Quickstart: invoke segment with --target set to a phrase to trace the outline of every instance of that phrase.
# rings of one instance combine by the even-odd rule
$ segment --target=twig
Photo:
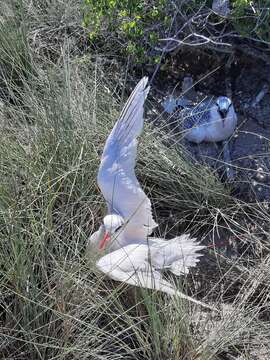
[[[256,107],[266,94],[269,90],[269,86],[266,82],[262,87],[262,88],[256,97],[252,102],[251,107]]]

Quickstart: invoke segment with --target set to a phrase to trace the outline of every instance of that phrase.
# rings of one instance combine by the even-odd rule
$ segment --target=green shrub
[[[244,36],[257,38],[264,41],[270,41],[270,4],[269,0],[260,0],[255,2],[251,2],[247,0],[234,0],[232,3],[233,8],[232,15],[232,21],[235,28],[240,34]]]
[[[84,26],[89,29],[89,37],[98,47],[105,45],[107,54],[115,55],[130,56],[135,63],[155,63],[160,61],[161,48],[165,43],[157,49],[160,39],[178,34],[178,37],[183,38],[193,32],[207,36],[212,33],[220,30],[220,21],[212,21],[219,15],[211,14],[212,1],[206,1],[190,0],[180,3],[161,0],[124,0],[84,0]],[[269,0],[263,0],[251,3],[247,0],[233,0],[231,4],[232,10],[228,19],[224,19],[228,33],[235,29],[238,34],[248,37],[252,37],[262,41],[269,41],[270,13]],[[189,20],[193,26],[186,26]],[[178,12],[175,11],[178,6]]]
[[[171,18],[167,15],[169,6],[165,0],[152,1],[134,0],[107,0],[101,1],[89,0],[85,0],[84,15],[84,26],[89,28],[89,38],[94,41],[99,41],[104,35],[110,38],[107,40],[120,45],[120,53],[132,56],[136,62],[140,63],[148,61],[153,62],[159,62],[159,57],[155,54],[149,54],[149,49],[156,45],[158,40],[158,35],[161,31],[164,32],[170,28],[171,22]]]

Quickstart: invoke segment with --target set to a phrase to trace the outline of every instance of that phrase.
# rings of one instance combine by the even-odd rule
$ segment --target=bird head
[[[103,233],[104,235],[99,245],[99,249],[103,250],[107,242],[111,240],[112,235],[116,234],[122,227],[124,223],[124,219],[120,216],[116,214],[112,214],[110,215],[106,215],[103,220]]]
[[[230,107],[232,105],[232,101],[227,97],[223,96],[221,96],[217,98],[216,103],[217,109],[224,123],[224,121],[226,117]]]

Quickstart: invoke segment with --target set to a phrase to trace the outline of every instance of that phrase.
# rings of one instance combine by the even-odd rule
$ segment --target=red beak
[[[106,244],[110,239],[110,237],[109,233],[106,233],[104,237],[101,242],[100,241],[99,248],[100,250],[104,249],[104,248]]]

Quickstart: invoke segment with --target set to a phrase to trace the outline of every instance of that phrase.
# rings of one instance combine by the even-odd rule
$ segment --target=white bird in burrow
[[[182,105],[182,101],[178,104],[177,100],[171,97],[164,101],[163,104],[165,111],[171,114],[179,120],[179,125],[183,131],[184,137],[190,141],[199,144],[204,141],[207,142],[217,142],[225,140],[233,134],[237,124],[237,117],[231,100],[228,97],[220,96],[215,99],[207,99],[195,105],[185,104],[187,105]]]
[[[167,269],[177,276],[189,273],[189,268],[196,265],[202,255],[198,252],[206,247],[198,244],[195,239],[185,234],[170,240],[148,237],[157,225],[153,218],[150,200],[142,189],[136,177],[134,169],[137,153],[137,137],[142,133],[144,121],[143,117],[144,103],[150,88],[147,84],[148,80],[145,76],[137,85],[127,102],[119,118],[106,141],[98,174],[98,184],[107,203],[108,213],[104,218],[99,230],[92,234],[88,245],[90,249],[99,248],[101,252],[107,246],[110,252],[99,259],[96,264],[98,269],[112,279],[140,287],[159,290],[170,295],[176,295],[205,307],[211,307],[182,293],[172,284],[163,278],[162,271]]]
[[[223,155],[224,161],[227,165],[226,172],[229,180],[233,180],[235,176],[233,170],[230,166],[231,162],[231,158],[227,139],[234,133],[237,123],[237,116],[231,99],[225,96],[220,96],[216,98],[211,97],[195,104],[190,101],[184,96],[177,98],[170,96],[162,102],[162,104],[165,111],[171,115],[174,127],[179,130],[188,141],[198,144],[205,142],[223,142]]]

